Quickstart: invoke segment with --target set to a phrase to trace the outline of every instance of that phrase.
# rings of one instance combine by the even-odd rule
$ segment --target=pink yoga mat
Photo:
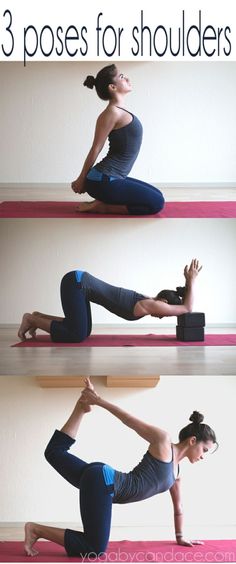
[[[189,346],[236,346],[236,334],[211,334],[205,335],[205,341],[187,342],[177,341],[175,335],[157,335],[153,334],[143,335],[102,335],[92,335],[80,343],[56,343],[52,342],[49,335],[39,335],[35,340],[31,338],[25,341],[14,344],[13,347],[144,347],[166,347]]]
[[[76,213],[75,209],[78,203],[74,202],[18,201],[5,201],[0,204],[0,217],[5,218],[98,218],[135,218],[139,217],[144,219],[153,218],[236,218],[236,201],[212,201],[182,202],[167,202],[164,208],[160,213],[146,216],[127,216],[112,214],[100,215],[102,214],[92,214]]]
[[[125,541],[110,542],[105,554],[95,559],[85,559],[86,562],[126,563],[135,562],[163,562],[212,562],[236,562],[236,540],[206,540],[203,545],[196,545],[192,547],[182,547],[171,541]],[[0,562],[82,562],[84,559],[68,557],[65,553],[64,548],[51,542],[44,542],[40,541],[36,543],[35,548],[39,551],[39,555],[34,557],[28,557],[24,555],[23,542],[6,542],[0,543]]]

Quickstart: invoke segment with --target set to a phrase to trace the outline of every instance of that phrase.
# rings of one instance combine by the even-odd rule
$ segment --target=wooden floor
[[[10,346],[18,341],[16,328],[0,329],[0,376],[72,376],[89,375],[93,376],[112,375],[121,376],[182,375],[236,375],[236,347],[138,347],[111,347],[105,348],[101,347],[87,348],[14,348]],[[222,329],[215,328],[213,332],[223,332]],[[236,332],[229,328],[226,332]],[[147,333],[147,328],[142,332]],[[167,329],[163,332],[170,333]],[[118,332],[122,332],[119,327]],[[114,328],[112,332],[116,332]]]
[[[74,201],[76,205],[80,201],[92,200],[86,193],[80,196],[76,196],[72,191],[69,184],[58,184],[52,183],[50,184],[0,184],[0,201],[6,201],[18,200],[25,201]],[[172,201],[221,201],[225,200],[232,201],[236,201],[236,186],[220,185],[208,185],[204,186],[199,184],[189,186],[173,185],[165,185],[161,186],[154,183],[155,186],[161,189],[167,202]]]

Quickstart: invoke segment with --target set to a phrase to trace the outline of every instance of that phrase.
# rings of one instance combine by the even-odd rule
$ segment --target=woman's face
[[[117,73],[115,77],[114,78],[114,85],[115,85],[118,92],[124,94],[130,92],[132,89],[131,83],[128,77],[127,77],[122,73],[121,73],[119,69],[117,69]]]
[[[204,459],[205,455],[212,449],[214,445],[212,441],[211,440],[207,441],[201,441],[197,442],[195,437],[191,437],[190,440],[189,449],[187,455],[188,458],[191,463],[194,463]]]

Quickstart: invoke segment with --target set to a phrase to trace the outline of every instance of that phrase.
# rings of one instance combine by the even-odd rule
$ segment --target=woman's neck
[[[188,445],[184,444],[186,443],[185,442],[174,444],[173,443],[173,447],[174,457],[177,464],[185,457],[186,457],[188,448],[189,448]]]
[[[109,105],[114,106],[116,106],[123,107],[125,98],[125,96],[120,94],[115,94],[113,98],[110,100]]]

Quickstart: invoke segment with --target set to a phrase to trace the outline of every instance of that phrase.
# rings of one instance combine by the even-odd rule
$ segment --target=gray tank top
[[[106,175],[118,178],[125,178],[130,172],[139,152],[142,141],[142,135],[143,131],[141,122],[139,121],[137,117],[129,112],[126,112],[131,114],[133,118],[130,123],[118,129],[115,129],[111,131],[108,137],[109,143],[109,149],[108,153],[104,159],[95,165],[96,169]]]
[[[154,457],[147,451],[139,464],[129,473],[124,473],[119,471],[115,471],[114,484],[114,494],[113,503],[119,503],[119,504],[139,501],[163,492],[169,490],[175,481],[173,459],[173,449],[172,452],[172,462],[164,462],[159,460]]]
[[[146,298],[147,297],[135,291],[111,285],[97,278],[86,272],[83,272],[81,279],[81,286],[87,300],[102,306],[112,313],[124,319],[132,321],[139,319],[140,318],[134,316],[133,312],[135,305],[138,301]]]

